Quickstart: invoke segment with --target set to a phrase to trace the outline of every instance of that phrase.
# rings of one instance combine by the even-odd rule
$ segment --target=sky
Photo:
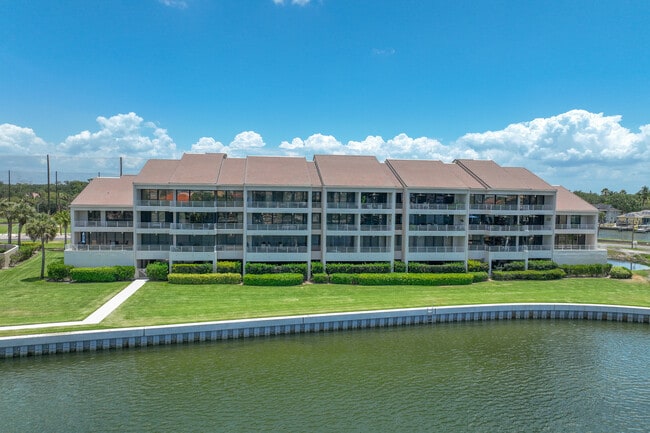
[[[561,184],[570,189],[597,192],[604,188],[633,192],[650,183],[650,3],[646,0],[557,1],[369,0],[60,0],[0,0],[0,171],[11,169],[21,157],[50,154],[72,164],[92,166],[91,159],[124,157],[128,169],[136,171],[148,158],[179,158],[183,153],[224,152],[233,158],[249,155],[302,156],[310,160],[314,154],[373,154],[379,159],[432,159],[450,162],[457,158],[491,159],[504,166],[524,166],[552,184]]]

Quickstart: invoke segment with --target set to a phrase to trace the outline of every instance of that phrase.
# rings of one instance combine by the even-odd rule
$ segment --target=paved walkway
[[[8,331],[30,329],[39,329],[55,327],[61,327],[98,324],[106,318],[110,314],[146,283],[147,279],[138,279],[134,281],[85,319],[81,321],[44,323],[25,325],[17,325],[0,327],[0,331]]]

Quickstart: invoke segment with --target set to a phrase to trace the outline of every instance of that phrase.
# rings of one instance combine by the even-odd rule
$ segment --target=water
[[[650,428],[650,326],[638,324],[567,321],[522,321],[451,324],[286,336],[135,350],[75,354],[4,360],[0,364],[0,431],[88,432],[93,431],[187,431],[284,431],[521,432],[648,432]]]
[[[650,266],[648,266],[641,264],[626,261],[622,261],[610,259],[608,259],[608,263],[613,265],[614,266],[622,266],[631,270],[646,270],[650,269]]]

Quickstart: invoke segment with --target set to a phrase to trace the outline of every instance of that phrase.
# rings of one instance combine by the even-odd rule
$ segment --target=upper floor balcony
[[[307,202],[285,201],[249,201],[248,204],[248,208],[259,208],[278,209],[282,208],[287,209],[293,208],[302,209],[307,208],[310,204]]]
[[[74,221],[74,227],[81,228],[133,228],[133,221]]]
[[[420,224],[418,225],[409,225],[409,231],[420,231],[429,232],[433,231],[434,232],[441,231],[445,232],[452,231],[465,231],[465,225],[461,224],[450,225],[440,224]]]
[[[294,224],[288,223],[290,224],[247,224],[247,229],[253,231],[304,231],[308,229],[308,224]]]
[[[597,229],[597,224],[556,224],[555,227],[556,230],[593,230]]]
[[[465,210],[466,208],[465,203],[428,203],[410,203],[409,209],[420,210]]]

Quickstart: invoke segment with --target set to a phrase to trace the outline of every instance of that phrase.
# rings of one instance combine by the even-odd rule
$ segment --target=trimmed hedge
[[[549,270],[558,268],[559,266],[557,263],[551,260],[529,260],[528,265],[528,269],[531,270]]]
[[[163,262],[156,262],[152,263],[149,263],[146,268],[146,274],[149,279],[153,281],[166,281],[168,276],[169,271],[169,267],[167,263]]]
[[[376,263],[328,263],[326,267],[326,273],[330,274],[343,273],[353,274],[358,273],[391,273],[391,267],[389,262],[378,262]]]
[[[10,259],[10,265],[15,265],[32,257],[35,252],[40,250],[40,244],[27,243],[23,243],[19,248],[17,252],[12,255]]]
[[[304,275],[300,273],[288,273],[266,274],[247,274],[244,276],[243,281],[244,285],[263,286],[288,286],[301,285],[303,282]]]
[[[115,266],[111,267],[79,268],[72,268],[70,272],[70,277],[73,282],[103,282],[124,281],[128,281],[133,279],[135,272],[135,268],[132,266]]]
[[[611,278],[616,279],[628,279],[632,278],[632,271],[629,269],[622,266],[613,266],[611,269],[609,274]]]
[[[411,273],[465,273],[466,271],[464,263],[460,262],[448,263],[446,264],[432,265],[416,262],[410,262],[408,265],[408,272]]]
[[[209,273],[205,274],[187,273],[171,273],[167,276],[169,284],[186,284],[190,285],[209,284],[237,284],[241,283],[241,275],[238,273]]]
[[[514,261],[512,262],[506,263],[501,266],[499,270],[504,272],[523,271],[525,270],[525,262],[521,261]]]
[[[217,266],[216,273],[234,273],[241,274],[242,265],[240,261],[218,261]]]
[[[299,273],[303,275],[303,282],[307,277],[307,263],[286,263],[280,264],[258,263],[247,263],[245,267],[247,276],[248,274],[259,275],[268,274]]]
[[[565,272],[567,276],[572,277],[604,277],[608,275],[612,267],[612,265],[608,263],[604,264],[589,264],[567,265],[562,265],[561,268]]]
[[[489,268],[489,264],[488,263],[476,260],[468,260],[468,272],[488,272]]]
[[[312,282],[318,284],[325,284],[329,283],[329,278],[328,274],[322,272],[320,273],[313,274],[312,278]]]
[[[311,269],[312,275],[324,273],[324,267],[322,263],[323,262],[317,262],[315,261],[311,263]]]
[[[472,275],[474,284],[475,283],[488,281],[490,275],[486,272],[471,272],[468,274]]]
[[[70,278],[71,269],[73,269],[73,266],[64,264],[65,263],[60,261],[48,264],[47,269],[47,274],[49,279],[55,281],[63,281]]]
[[[552,270],[540,271],[535,270],[519,271],[493,271],[492,275],[492,279],[497,281],[518,280],[552,280],[561,279],[566,276],[565,272],[561,269],[550,269]]]
[[[404,262],[400,261],[396,261],[394,262],[393,271],[395,272],[402,273],[406,272],[406,265]]]
[[[379,273],[364,273],[360,274],[330,274],[330,282],[334,284],[354,284],[367,286],[376,285],[415,285],[432,286],[455,285],[466,285],[473,283],[473,275],[465,273],[446,274],[424,273],[418,273],[414,274],[406,273],[393,273],[389,274]]]
[[[177,274],[203,274],[212,273],[213,267],[211,263],[188,264],[184,263],[172,264],[172,273]]]

